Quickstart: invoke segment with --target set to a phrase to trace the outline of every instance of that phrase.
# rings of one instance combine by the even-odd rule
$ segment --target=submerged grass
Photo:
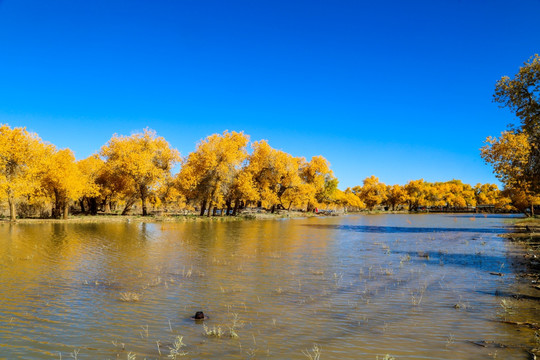
[[[141,294],[134,292],[121,292],[120,295],[120,300],[126,302],[136,302],[140,300],[141,296]]]
[[[177,336],[174,342],[172,347],[169,347],[170,352],[168,356],[166,356],[170,359],[175,359],[180,356],[184,356],[188,354],[188,353],[181,349],[186,346],[183,342],[183,336]]]
[[[306,350],[302,350],[302,352],[306,357],[307,358],[311,360],[319,360],[321,355],[321,348],[316,344],[314,344],[311,350],[311,351],[307,349]]]
[[[238,338],[239,336],[236,330],[244,326],[244,322],[240,320],[237,313],[231,313],[232,318],[231,319],[231,324],[227,325],[222,328],[222,325],[217,325],[212,327],[208,327],[205,325],[203,325],[203,334],[208,337],[222,338],[226,337],[233,338]]]

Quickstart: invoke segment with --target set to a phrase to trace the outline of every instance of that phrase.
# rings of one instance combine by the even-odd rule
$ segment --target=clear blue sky
[[[469,183],[496,181],[489,166],[483,164],[478,151],[487,135],[498,135],[514,119],[511,113],[491,102],[495,83],[503,75],[514,75],[525,60],[540,50],[540,0],[339,1],[249,0],[206,1],[202,0],[154,1],[0,0],[0,123],[26,127],[60,148],[71,147],[79,160],[97,151],[115,133],[128,135],[149,126],[185,155],[194,150],[197,142],[208,135],[228,129],[247,132],[252,140],[267,139],[272,146],[298,156],[323,155],[329,160],[342,188],[359,184],[372,173],[389,185],[423,177],[426,181],[443,181],[457,178]]]

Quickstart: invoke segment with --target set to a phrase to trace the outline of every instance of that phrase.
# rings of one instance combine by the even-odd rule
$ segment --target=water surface
[[[317,345],[321,350],[321,359],[374,359],[390,354],[397,359],[528,359],[526,350],[535,346],[533,330],[502,323],[501,320],[539,322],[538,293],[519,278],[513,261],[519,250],[515,245],[499,237],[505,230],[505,216],[436,215],[372,215],[282,220],[225,222],[64,224],[0,224],[0,359],[128,359],[128,354],[139,359],[167,359],[176,336],[182,336],[187,359],[307,359],[305,352]],[[205,336],[203,327],[221,327],[225,335],[220,338]],[[210,318],[202,323],[193,322],[189,316],[202,309]],[[139,296],[139,301],[124,301],[126,296]],[[484,348],[471,342],[491,341]],[[231,327],[239,337],[227,336]]]

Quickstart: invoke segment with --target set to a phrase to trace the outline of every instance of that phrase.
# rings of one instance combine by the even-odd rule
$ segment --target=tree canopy
[[[111,172],[122,181],[126,190],[132,195],[132,199],[137,197],[141,200],[142,208],[142,214],[147,216],[147,199],[157,188],[162,180],[164,180],[174,164],[180,160],[180,156],[177,150],[170,147],[169,143],[162,137],[158,137],[154,131],[146,128],[143,133],[136,133],[130,136],[119,136],[115,134],[101,150],[101,155],[104,159]]]
[[[520,200],[528,199],[531,211],[534,211],[534,204],[538,202],[538,196],[540,192],[540,56],[536,54],[527,61],[512,78],[504,75],[496,84],[494,96],[494,101],[513,112],[521,124],[508,131],[503,132],[499,138],[490,137],[486,138],[486,144],[481,150],[481,155],[486,162],[492,165],[496,175],[512,193],[521,193]]]

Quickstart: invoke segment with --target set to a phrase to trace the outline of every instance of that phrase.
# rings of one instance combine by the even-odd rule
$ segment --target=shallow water
[[[128,359],[128,354],[139,359],[167,359],[176,336],[182,335],[187,359],[308,359],[306,352],[316,344],[321,350],[321,359],[375,359],[390,354],[397,359],[528,359],[526,349],[534,347],[534,330],[499,322],[503,320],[539,322],[538,293],[516,275],[519,269],[512,263],[519,248],[496,235],[505,232],[506,216],[436,215],[371,215],[261,221],[171,223],[37,224],[0,224],[0,359]],[[205,336],[203,325],[209,328],[220,326],[225,334],[220,338]],[[201,323],[189,319],[198,310],[203,310],[211,318]],[[477,346],[470,341],[492,341],[509,347]],[[139,301],[123,301],[121,296],[138,295]],[[231,326],[238,337],[228,337]]]

